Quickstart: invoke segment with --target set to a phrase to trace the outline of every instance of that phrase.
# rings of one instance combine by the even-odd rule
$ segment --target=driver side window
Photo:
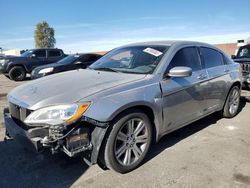
[[[201,70],[201,65],[199,55],[196,47],[185,47],[178,51],[173,58],[170,63],[167,70],[168,71],[172,68],[178,66],[183,66],[190,67],[192,70],[193,71]]]

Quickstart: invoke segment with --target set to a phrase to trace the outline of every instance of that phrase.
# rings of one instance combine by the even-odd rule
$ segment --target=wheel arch
[[[112,123],[113,121],[117,120],[116,119],[124,115],[129,111],[135,110],[139,110],[146,114],[148,117],[151,123],[152,127],[153,135],[152,133],[153,137],[152,139],[154,143],[157,139],[157,135],[158,131],[155,120],[156,120],[156,116],[152,107],[147,104],[143,103],[145,104],[133,104],[127,105],[124,107],[122,107],[116,111],[116,112],[112,114],[110,118]]]
[[[223,107],[223,109],[225,105],[229,94],[232,88],[235,86],[239,87],[240,90],[242,86],[242,85],[240,81],[237,81],[233,83],[227,92],[227,93],[226,97],[224,101]]]
[[[96,158],[91,162],[97,162],[101,168],[105,169],[107,168],[105,163],[104,160],[104,149],[107,139],[107,138],[110,133],[112,129],[112,125],[121,117],[122,117],[128,113],[128,111],[138,110],[144,113],[148,116],[152,126],[152,143],[157,142],[158,135],[157,137],[158,131],[157,128],[155,121],[156,117],[153,108],[148,105],[144,104],[137,104],[131,105],[130,103],[130,105],[125,107],[121,107],[121,108],[111,115],[111,119],[109,124],[110,124],[101,143],[100,142],[100,147],[98,151],[97,150],[95,156]]]
[[[12,64],[8,65],[7,70],[8,73],[11,69],[11,68],[16,67],[20,67],[24,68],[25,71],[28,72],[26,68],[23,64],[18,64],[10,63]]]

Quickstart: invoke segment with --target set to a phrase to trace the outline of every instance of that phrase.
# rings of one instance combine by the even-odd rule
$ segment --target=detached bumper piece
[[[66,153],[69,157],[73,157],[88,150],[88,151],[92,149],[92,145],[90,141],[90,128],[86,127],[81,123],[72,125],[66,128],[60,125],[58,126],[29,127],[19,120],[11,116],[8,109],[4,109],[4,119],[6,130],[6,136],[11,137],[24,147],[32,150],[33,151],[39,152],[47,148],[51,150],[52,154],[62,151]]]
[[[70,136],[66,138],[66,146],[63,147],[64,152],[69,156],[72,157],[76,155],[81,152],[92,149],[92,146],[89,139],[89,130],[86,128],[79,128],[70,134]]]
[[[39,128],[37,128],[33,130],[26,130],[17,125],[15,121],[11,118],[10,114],[6,113],[8,112],[5,108],[4,113],[4,119],[6,130],[6,134],[11,137],[24,147],[30,149],[34,151],[38,151],[38,152],[42,150],[41,138],[35,136],[40,132]],[[41,131],[44,132],[45,134],[46,130]]]

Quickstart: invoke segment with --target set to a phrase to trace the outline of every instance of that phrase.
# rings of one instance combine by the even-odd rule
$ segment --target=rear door
[[[163,112],[164,118],[165,132],[175,129],[191,121],[204,114],[207,105],[204,97],[207,92],[207,84],[206,80],[208,76],[207,75],[206,71],[202,69],[201,64],[200,58],[197,47],[186,47],[179,50],[175,55],[169,65],[166,71],[167,73],[172,68],[178,66],[186,66],[192,68],[192,75],[189,77],[180,77],[182,78],[175,77],[167,78],[161,81],[161,86],[163,94]]]
[[[47,64],[55,63],[61,59],[62,59],[62,55],[63,55],[61,51],[60,50],[56,50],[50,49],[52,50],[48,50],[48,57]]]
[[[206,95],[207,105],[208,103],[207,109],[208,111],[212,111],[217,109],[221,106],[223,101],[224,101],[225,95],[227,95],[227,84],[226,80],[229,75],[229,70],[228,65],[224,64],[224,62],[223,55],[218,51],[214,49],[205,47],[201,47],[200,50],[202,58],[203,64],[203,66],[206,70],[208,74],[209,79],[208,86],[208,94]]]

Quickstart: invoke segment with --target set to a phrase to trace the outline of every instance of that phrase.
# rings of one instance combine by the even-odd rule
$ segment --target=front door
[[[192,75],[189,77],[173,77],[167,78],[161,81],[161,85],[163,94],[163,104],[164,126],[164,133],[169,131],[177,128],[191,121],[204,114],[207,106],[204,96],[206,96],[207,92],[207,83],[206,81],[208,77],[207,72],[201,68],[201,63],[200,58],[197,47],[186,47],[179,50],[175,55],[167,68],[167,72],[174,67],[180,66],[184,66],[192,68]]]

